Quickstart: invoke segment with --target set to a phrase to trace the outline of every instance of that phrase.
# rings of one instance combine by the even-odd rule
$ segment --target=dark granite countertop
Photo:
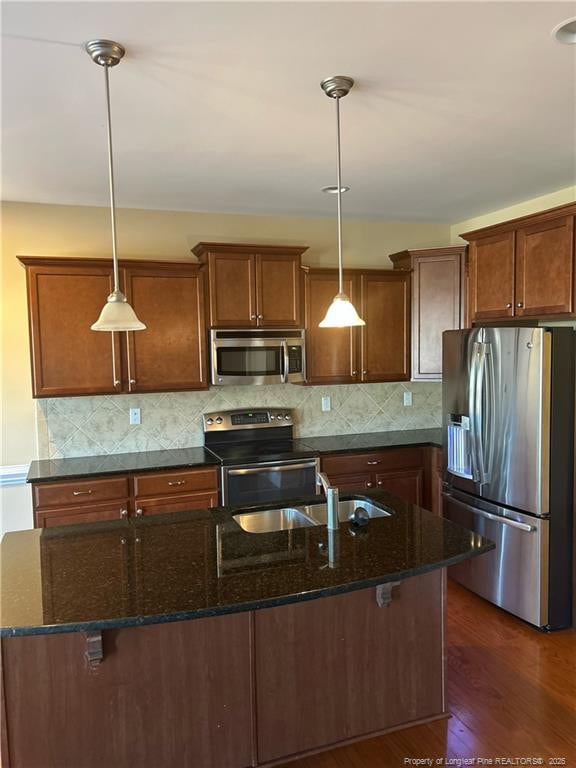
[[[202,447],[167,450],[48,460],[37,460],[32,462],[27,477],[27,482],[46,482],[99,475],[108,475],[210,465],[219,465],[218,460]],[[296,440],[295,444],[302,453],[313,452],[319,455],[326,453],[340,453],[406,446],[442,446],[442,429],[421,429],[412,430],[317,437],[304,437]]]
[[[26,482],[38,482],[63,480],[69,478],[89,477],[95,475],[107,475],[201,466],[208,465],[218,465],[219,461],[208,451],[201,447],[139,452],[47,460],[38,460],[31,462]]]
[[[442,428],[430,428],[429,429],[405,430],[382,432],[371,432],[356,434],[338,435],[322,437],[307,437],[301,438],[308,446],[320,454],[327,453],[343,453],[406,446],[433,446],[442,447]]]
[[[261,534],[244,532],[231,516],[237,510],[220,508],[88,524],[6,533],[1,542],[1,636],[12,636],[109,629],[198,618],[303,601],[405,579],[476,556],[492,549],[494,545],[477,534],[380,490],[364,496],[390,508],[392,515],[373,519],[353,536],[348,523],[341,523],[339,531],[330,535],[325,525]],[[329,543],[338,551],[331,568],[328,559]]]

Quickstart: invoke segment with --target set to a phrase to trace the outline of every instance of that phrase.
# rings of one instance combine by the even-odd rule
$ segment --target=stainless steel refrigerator
[[[451,577],[488,600],[540,628],[555,629],[571,625],[572,540],[574,467],[575,333],[571,328],[488,327],[457,331],[443,333],[443,397],[446,481],[443,496],[444,516],[496,542],[495,551],[450,568]]]

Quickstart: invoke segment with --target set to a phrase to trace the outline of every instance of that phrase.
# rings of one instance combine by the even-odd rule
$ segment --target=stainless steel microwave
[[[211,334],[211,379],[213,385],[238,385],[300,383],[305,381],[305,330],[279,329],[258,329],[218,330],[212,329]]]

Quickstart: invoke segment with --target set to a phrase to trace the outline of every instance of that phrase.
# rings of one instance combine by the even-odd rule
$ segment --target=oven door
[[[296,500],[303,497],[308,497],[319,492],[315,477],[319,469],[319,458],[306,459],[272,462],[224,467],[222,471],[222,500],[224,505],[247,506]]]

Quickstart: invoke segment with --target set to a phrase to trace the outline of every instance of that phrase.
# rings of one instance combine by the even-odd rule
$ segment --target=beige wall
[[[460,234],[478,229],[515,218],[534,213],[558,206],[576,201],[576,186],[570,186],[552,193],[533,198],[505,208],[483,214],[454,224],[450,227],[451,233],[451,242],[456,244],[461,242]]]
[[[25,464],[37,456],[35,404],[31,396],[29,354],[24,270],[16,260],[16,255],[51,255],[77,257],[110,256],[109,212],[104,208],[16,203],[3,203],[2,208],[2,354],[1,405],[2,436],[0,465]],[[118,237],[121,256],[137,258],[191,259],[190,249],[200,240],[273,243],[309,245],[304,263],[319,265],[335,265],[335,218],[266,217],[123,209],[118,212]],[[347,220],[344,229],[346,263],[350,265],[379,267],[390,266],[387,254],[409,247],[444,245],[450,241],[449,224]],[[0,497],[4,506],[15,504],[16,488]],[[28,502],[27,488],[19,488],[21,503]]]

